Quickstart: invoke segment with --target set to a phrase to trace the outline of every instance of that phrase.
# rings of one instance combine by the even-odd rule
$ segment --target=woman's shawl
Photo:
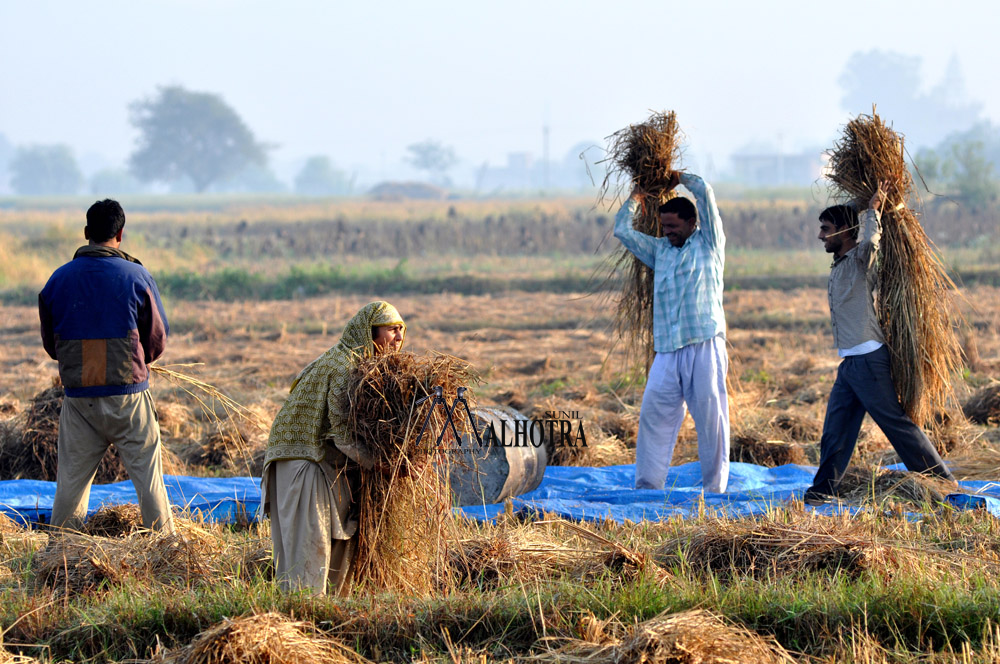
[[[342,396],[347,388],[350,375],[362,357],[374,353],[374,346],[371,330],[373,326],[404,324],[397,310],[387,302],[377,301],[364,306],[346,325],[338,343],[303,369],[292,383],[290,394],[272,424],[265,454],[265,465],[275,460],[292,459],[308,459],[318,463],[324,460],[328,443],[332,443],[339,450],[355,461],[368,468],[373,463],[367,452],[357,446],[348,426],[348,414],[344,409]]]

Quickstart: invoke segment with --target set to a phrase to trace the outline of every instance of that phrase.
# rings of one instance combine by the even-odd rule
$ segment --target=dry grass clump
[[[903,138],[883,122],[873,109],[872,115],[860,115],[846,125],[843,135],[830,152],[829,176],[842,200],[855,204],[857,210],[865,209],[881,181],[887,184],[888,198],[882,208],[882,234],[877,263],[879,294],[876,304],[878,317],[891,353],[891,368],[896,391],[905,410],[918,424],[926,424],[933,413],[945,409],[954,396],[951,379],[962,367],[961,347],[956,331],[960,316],[950,300],[955,287],[914,212],[906,203],[913,198],[913,183],[905,162]]]
[[[4,512],[0,511],[0,536],[7,534],[11,534],[23,532],[25,529],[16,521],[5,514]]]
[[[668,565],[683,561],[696,572],[726,578],[745,576],[763,578],[820,571],[857,575],[865,570],[891,575],[910,560],[906,551],[877,541],[874,537],[868,536],[850,520],[821,519],[799,520],[790,525],[766,518],[758,519],[714,519],[660,546],[658,557]]]
[[[360,663],[366,660],[346,646],[323,634],[311,623],[296,621],[277,613],[265,613],[225,619],[219,624],[201,633],[188,645],[170,652],[159,653],[150,661],[155,664],[271,664]]]
[[[955,483],[938,477],[905,471],[891,470],[875,467],[848,466],[838,488],[838,496],[841,500],[855,504],[881,504],[889,502],[916,508],[921,508],[934,504],[942,504],[946,493],[955,493],[961,491]]]
[[[36,664],[41,661],[32,657],[11,653],[10,651],[3,647],[2,638],[0,638],[0,664]]]
[[[644,122],[622,129],[608,137],[607,157],[603,160],[607,165],[607,174],[603,182],[600,195],[602,201],[608,199],[618,200],[626,197],[633,186],[637,186],[647,195],[641,210],[637,214],[633,225],[636,230],[654,237],[662,237],[657,206],[676,195],[668,187],[671,171],[680,169],[682,136],[674,111],[654,113]],[[624,345],[626,367],[635,372],[647,371],[653,356],[653,271],[620,245],[609,257],[604,267],[608,280],[621,273],[624,277],[615,312],[613,330]]]
[[[59,421],[64,394],[61,382],[57,376],[49,388],[35,395],[25,416],[20,437],[8,435],[0,454],[0,479],[31,479],[49,481],[56,481]],[[111,446],[100,462],[95,478],[98,483],[116,482],[127,479],[128,475],[116,450]]]
[[[261,445],[261,438],[269,431],[269,426],[260,412],[239,403],[216,387],[192,375],[179,371],[175,367],[189,367],[194,365],[183,364],[170,366],[150,365],[151,372],[170,381],[195,400],[204,416],[214,425],[214,432],[206,436],[202,443],[189,444],[184,450],[185,462],[192,465],[226,469],[232,471],[252,468],[254,454]],[[178,420],[184,417],[183,409],[168,405],[165,411],[169,413],[168,418]],[[181,422],[171,421],[171,427],[179,431]]]
[[[137,504],[126,503],[128,504],[117,504],[103,505],[84,522],[83,533],[88,535],[102,537],[121,537],[129,535],[143,529],[141,510]]]
[[[345,408],[356,439],[369,451],[375,462],[375,470],[362,472],[358,494],[359,516],[355,578],[375,588],[421,593],[430,591],[434,575],[440,575],[444,568],[445,528],[451,518],[450,494],[431,460],[443,452],[435,446],[438,435],[444,430],[446,442],[462,435],[467,425],[464,410],[456,410],[453,427],[447,424],[445,407],[434,404],[431,397],[417,405],[418,400],[433,395],[435,387],[441,387],[449,408],[459,389],[479,381],[469,364],[453,356],[439,355],[419,356],[406,351],[368,357],[361,361],[348,386]],[[421,430],[426,419],[429,425],[420,440]]]
[[[37,555],[35,562],[36,583],[67,595],[74,595],[96,591],[112,585],[121,585],[130,580],[145,583],[155,581],[164,584],[176,583],[183,585],[209,578],[214,568],[213,561],[222,551],[218,542],[207,538],[184,537],[176,534],[139,533],[123,539],[111,539],[69,534],[53,536],[48,547]]]
[[[809,464],[806,444],[818,441],[821,431],[821,424],[811,419],[784,412],[771,416],[768,409],[751,393],[737,389],[732,392],[732,428],[730,442],[730,460],[771,467],[789,464]]]
[[[269,574],[271,561],[269,539],[227,538],[220,526],[203,526],[184,519],[175,519],[177,534],[142,531],[120,538],[107,538],[71,533],[51,533],[47,547],[35,556],[33,566],[36,585],[51,588],[60,594],[71,595],[95,592],[114,585],[137,584],[141,587],[153,584],[188,586],[235,577],[250,579]]]
[[[803,447],[796,443],[791,443],[780,440],[774,440],[761,437],[754,432],[745,431],[731,435],[730,459],[734,461],[754,464],[769,467],[775,467],[790,464],[807,464],[807,458]]]
[[[641,573],[648,574],[661,583],[670,576],[647,554],[611,541],[592,528],[562,519],[522,523],[507,517],[498,525],[478,523],[474,532],[463,534],[449,553],[449,563],[456,582],[490,588],[514,582],[521,583],[567,575],[587,579],[610,573],[619,579],[630,579]]]
[[[1000,382],[981,389],[966,401],[963,406],[963,411],[966,417],[973,422],[983,425],[1000,426]]]
[[[957,409],[935,413],[931,421],[926,428],[926,434],[942,458],[949,458],[963,454],[981,434],[962,412]]]
[[[671,614],[665,613],[624,630],[610,621],[601,621],[591,618],[580,622],[585,638],[568,640],[560,647],[535,655],[533,661],[599,664],[731,664],[739,662],[753,662],[757,664],[793,664],[796,660],[775,640],[741,626],[735,625],[710,612],[701,609]],[[621,637],[616,634],[625,631]]]

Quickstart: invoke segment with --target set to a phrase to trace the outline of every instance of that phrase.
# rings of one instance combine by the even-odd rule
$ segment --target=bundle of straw
[[[157,653],[150,662],[158,664],[230,664],[251,663],[272,664],[355,663],[367,661],[348,647],[326,636],[311,623],[296,621],[277,613],[266,613],[225,619],[221,623],[201,633],[188,645],[173,651]]]
[[[434,444],[442,430],[453,439],[454,433],[446,424],[445,408],[429,398],[417,405],[418,400],[433,394],[434,386],[441,386],[449,407],[459,388],[479,381],[468,363],[449,355],[419,356],[405,351],[368,357],[361,361],[349,384],[345,406],[355,438],[372,455],[375,469],[361,473],[355,580],[375,588],[414,593],[430,592],[433,578],[440,578],[445,568],[444,531],[451,517],[449,490],[432,461],[441,455]],[[460,405],[455,414],[456,429],[461,436],[467,426]],[[428,428],[420,441],[421,428],[430,413]]]
[[[687,564],[698,574],[726,579],[747,577],[763,579],[819,571],[856,576],[867,570],[890,576],[905,565],[913,567],[918,563],[909,552],[862,533],[855,522],[841,520],[802,520],[791,525],[769,518],[756,520],[719,518],[707,521],[693,533],[688,532],[660,545],[659,554],[664,566]]]
[[[151,372],[172,382],[196,401],[209,419],[215,423],[217,435],[209,437],[195,449],[186,451],[188,462],[219,465],[229,460],[235,465],[238,459],[242,461],[253,476],[254,454],[249,445],[250,431],[268,432],[269,427],[255,411],[239,403],[218,388],[194,376],[177,370],[178,366],[184,368],[198,366],[195,364],[177,364],[173,365],[149,365]]]
[[[667,189],[672,171],[680,169],[682,137],[674,111],[652,114],[645,122],[622,129],[608,137],[607,157],[601,162],[609,164],[600,194],[601,203],[610,200],[611,204],[625,198],[636,185],[645,193],[646,199],[634,222],[635,230],[656,237],[661,237],[658,206],[676,195]],[[604,267],[607,282],[623,277],[614,318],[614,331],[624,348],[626,369],[647,371],[653,359],[653,271],[621,246],[608,257]]]
[[[892,357],[891,368],[897,394],[906,412],[919,424],[926,424],[934,412],[946,410],[946,403],[955,399],[950,379],[961,367],[961,346],[955,331],[958,319],[949,297],[955,287],[914,212],[906,203],[913,197],[913,181],[906,166],[903,138],[883,122],[873,109],[872,115],[861,115],[848,123],[841,138],[830,151],[830,171],[827,177],[834,183],[837,197],[861,210],[865,208],[881,181],[887,184],[888,198],[882,208],[882,237],[879,249],[877,271],[878,281],[877,314]]]
[[[534,655],[530,661],[593,664],[726,664],[732,662],[754,662],[758,664],[791,664],[796,660],[772,637],[767,637],[740,625],[732,624],[719,616],[704,610],[692,610],[679,613],[665,613],[632,626],[621,638],[617,634],[625,630],[615,621],[599,621],[593,618],[581,622],[581,631],[585,631],[585,639],[564,639],[563,646]],[[561,639],[552,638],[542,640],[548,644],[558,643]]]

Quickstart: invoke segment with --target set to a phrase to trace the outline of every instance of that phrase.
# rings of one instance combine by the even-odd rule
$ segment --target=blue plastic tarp
[[[788,465],[772,468],[741,463],[732,463],[728,491],[724,494],[702,493],[700,465],[696,462],[673,467],[669,471],[664,491],[633,489],[634,465],[602,467],[547,467],[541,485],[533,491],[513,499],[514,511],[521,514],[552,514],[575,520],[598,521],[609,519],[619,522],[666,519],[672,517],[688,518],[707,510],[736,517],[756,515],[801,497],[815,475],[815,466]],[[167,491],[172,504],[201,515],[208,520],[227,522],[254,518],[260,505],[259,478],[205,478],[165,476]],[[56,483],[28,480],[0,481],[0,510],[22,522],[46,522],[50,520]],[[982,509],[1000,518],[1000,483],[966,481],[961,487],[978,495],[951,494],[946,499],[958,509]],[[130,481],[104,485],[94,485],[91,492],[88,515],[106,504],[135,503],[138,498]],[[505,509],[502,504],[458,507],[460,513],[475,519],[492,519]],[[821,513],[830,514],[857,509],[845,506],[825,505],[814,509]]]
[[[211,521],[232,522],[242,519],[254,519],[260,503],[260,479],[248,477],[226,478],[204,478],[166,475],[164,479],[171,504]],[[0,481],[0,510],[22,523],[46,523],[50,522],[56,483],[33,480]],[[116,483],[92,486],[88,508],[88,516],[104,505],[137,503],[137,494],[130,480]]]

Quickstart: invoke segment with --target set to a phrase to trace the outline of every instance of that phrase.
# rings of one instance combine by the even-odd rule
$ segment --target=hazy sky
[[[650,110],[676,109],[693,157],[722,169],[730,152],[752,141],[780,144],[787,150],[827,145],[850,115],[871,109],[841,109],[838,79],[851,53],[877,48],[921,57],[928,88],[939,80],[950,57],[958,56],[970,97],[983,103],[983,119],[1000,120],[1000,92],[994,68],[1000,60],[999,11],[991,2],[766,1],[600,2],[586,0],[349,2],[289,0],[0,1],[0,131],[14,144],[68,142],[79,156],[97,152],[116,164],[124,162],[136,137],[128,119],[127,105],[169,83],[219,94],[238,111],[259,139],[278,145],[272,154],[277,168],[312,154],[326,154],[342,167],[391,172],[401,163],[407,145],[431,137],[452,145],[465,164],[503,164],[508,152],[529,151],[541,157],[543,124],[550,125],[551,157],[560,158],[580,140],[599,141],[620,127],[643,120]]]

